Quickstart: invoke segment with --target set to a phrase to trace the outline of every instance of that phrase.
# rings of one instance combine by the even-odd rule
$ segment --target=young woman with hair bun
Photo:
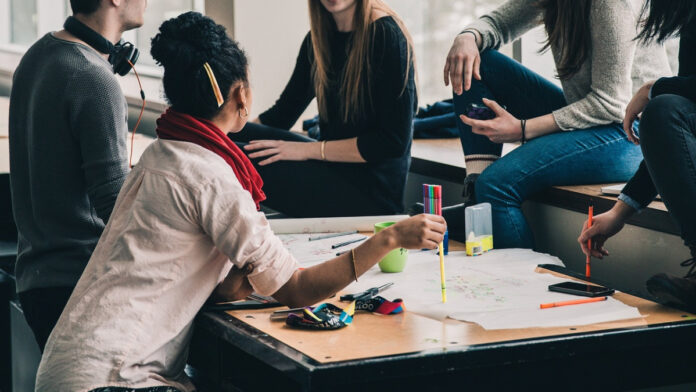
[[[225,134],[242,130],[253,98],[248,84],[247,59],[241,48],[225,34],[225,28],[199,13],[190,12],[164,22],[152,43],[152,57],[164,66],[163,86],[171,107],[157,120],[158,139],[150,145],[125,181],[108,224],[90,260],[47,343],[37,376],[36,391],[94,391],[188,392],[196,390],[184,372],[194,317],[209,298],[228,301],[244,298],[253,291],[294,307],[311,305],[344,288],[396,247],[434,249],[444,236],[444,219],[431,215],[421,215],[400,222],[375,235],[350,252],[319,265],[302,270],[272,231],[257,205],[265,198],[259,175],[244,154]]]

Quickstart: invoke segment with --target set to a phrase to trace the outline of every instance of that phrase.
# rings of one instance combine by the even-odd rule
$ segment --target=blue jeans
[[[493,163],[476,179],[475,194],[477,203],[488,202],[492,205],[494,240],[496,248],[534,248],[533,235],[521,210],[521,204],[531,196],[552,186],[618,182],[625,182],[632,176],[642,160],[640,148],[627,140],[620,124],[615,123],[567,132],[558,132],[531,140]],[[567,105],[562,90],[552,83],[513,60],[493,50],[482,52],[480,69],[482,81],[472,80],[472,88],[461,95],[454,95],[455,113],[462,114],[469,103],[481,103],[483,97],[495,100],[517,118],[527,119],[545,115]],[[492,142],[485,137],[473,134],[469,126],[459,122],[460,136],[465,155],[482,154],[499,156],[503,145]]]

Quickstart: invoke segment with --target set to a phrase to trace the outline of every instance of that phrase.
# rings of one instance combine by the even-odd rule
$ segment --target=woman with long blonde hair
[[[302,44],[294,72],[276,104],[238,134],[228,136],[242,145],[262,176],[267,197],[264,205],[293,217],[370,215],[393,214],[403,211],[403,194],[409,166],[413,115],[417,106],[412,41],[403,23],[396,13],[381,0],[309,0],[311,30]],[[315,96],[318,102],[320,135],[318,141],[289,131]]]

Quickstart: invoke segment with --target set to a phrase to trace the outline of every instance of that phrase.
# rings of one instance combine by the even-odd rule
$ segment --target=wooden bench
[[[459,139],[415,139],[411,151],[412,155],[411,172],[441,180],[461,183],[467,174],[461,145]],[[533,200],[542,203],[586,214],[588,205],[594,205],[596,213],[604,212],[613,206],[618,198],[602,194],[601,187],[614,184],[595,184],[593,185],[563,186],[555,186],[534,196]],[[660,201],[654,201],[642,212],[633,216],[628,223],[637,226],[675,235],[679,235],[680,231],[670,216],[664,204]],[[505,144],[503,151],[503,155],[517,147],[513,144]]]

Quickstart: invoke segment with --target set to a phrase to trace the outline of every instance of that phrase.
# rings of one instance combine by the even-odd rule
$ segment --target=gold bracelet
[[[325,161],[326,160],[325,149],[326,143],[327,141],[325,140],[321,142],[321,159]]]
[[[358,282],[358,278],[357,271],[355,253],[355,248],[351,249],[352,263],[355,281]]]

